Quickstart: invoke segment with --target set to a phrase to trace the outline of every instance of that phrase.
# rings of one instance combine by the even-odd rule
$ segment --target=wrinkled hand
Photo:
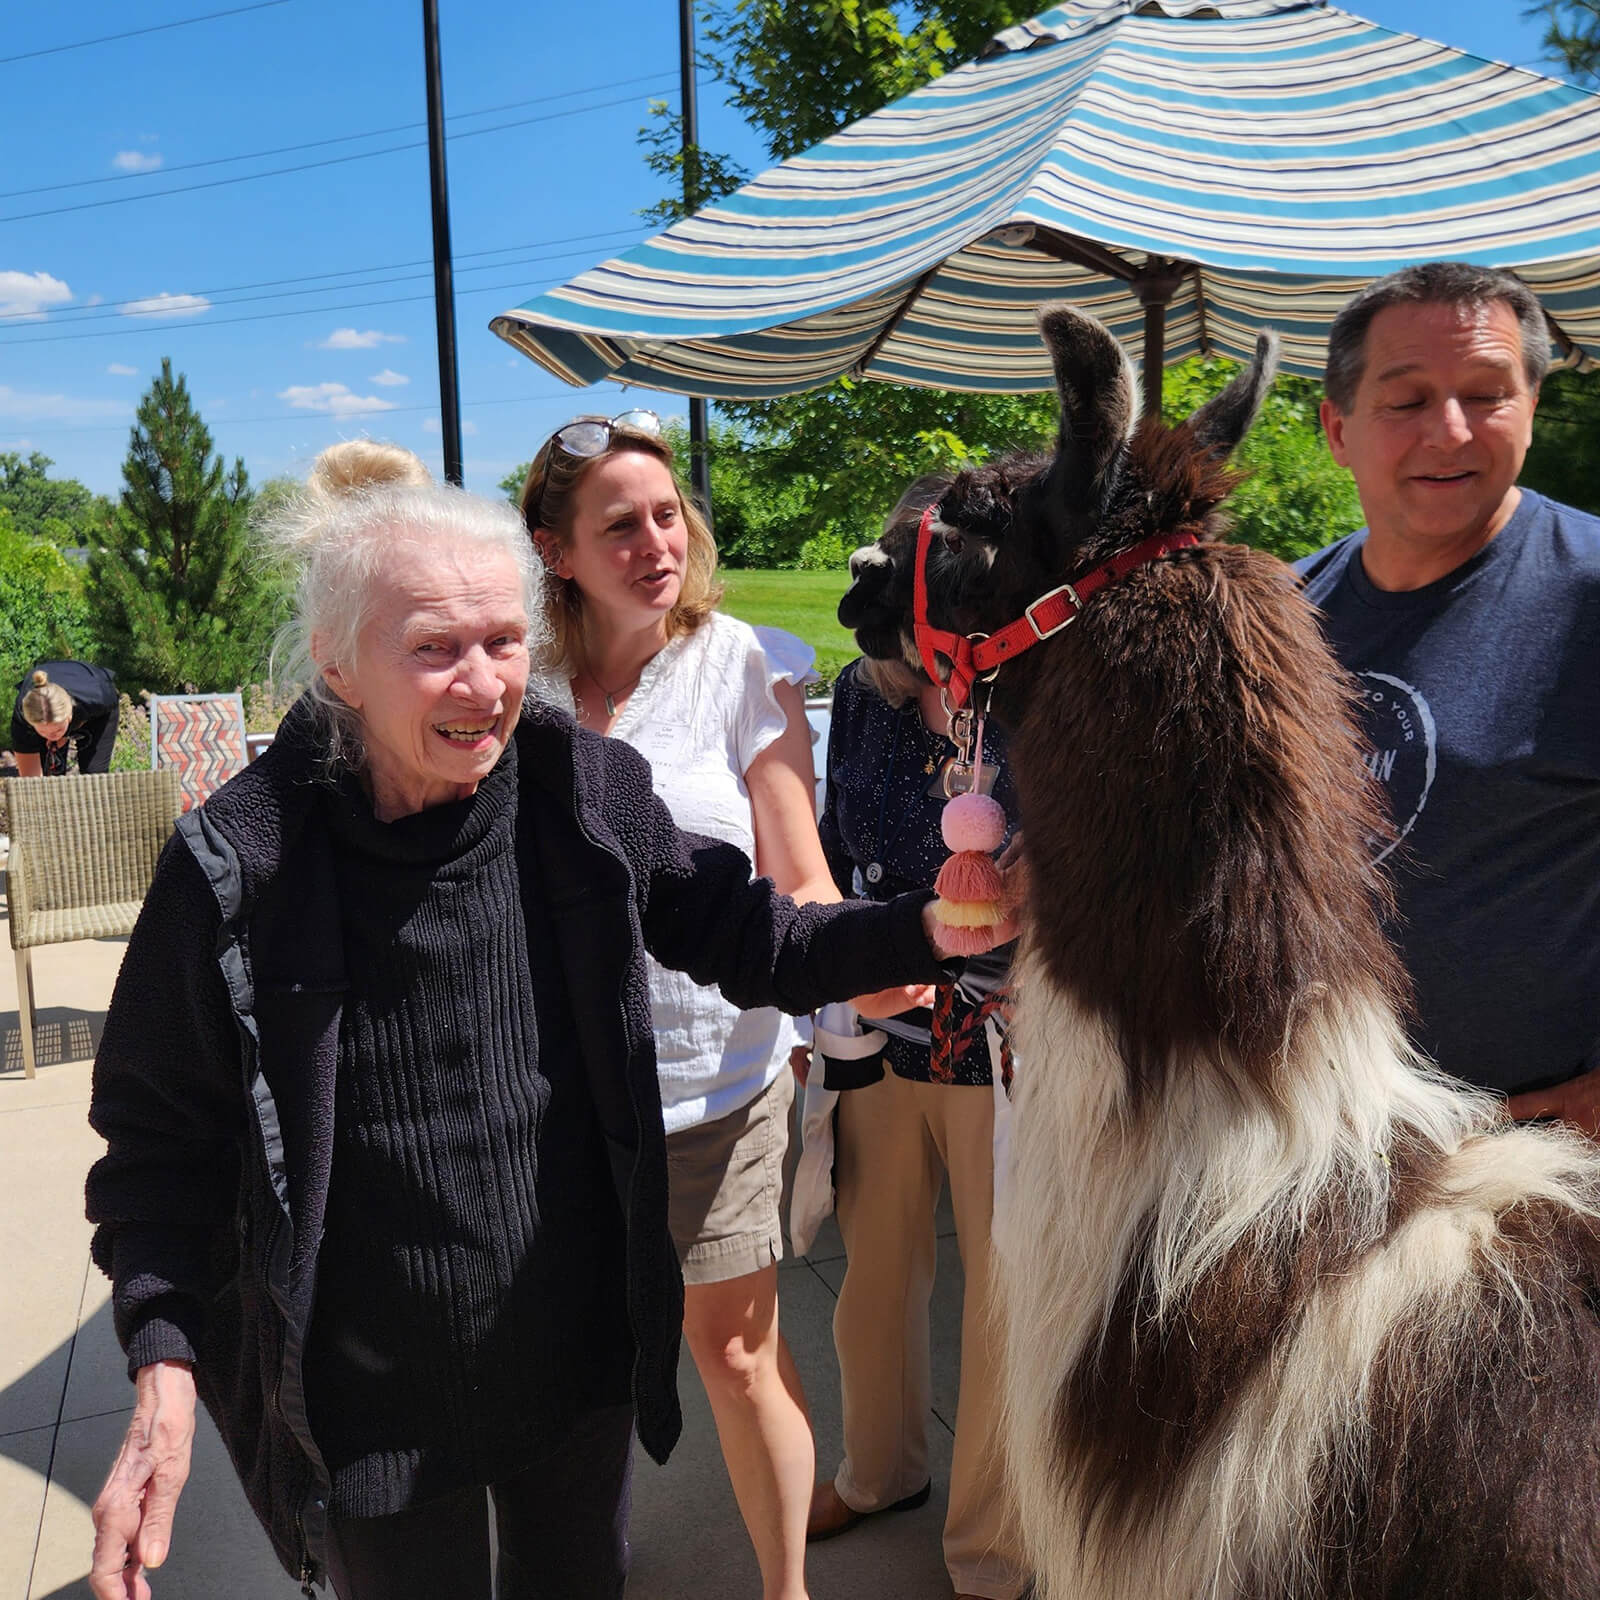
[[[169,1551],[175,1507],[189,1473],[195,1427],[196,1389],[189,1364],[166,1360],[139,1368],[136,1380],[136,1407],[119,1454],[92,1509],[95,1537],[89,1585],[95,1600],[150,1600],[151,1590],[144,1573],[161,1565]]]
[[[801,1043],[792,1047],[789,1058],[790,1068],[798,1084],[802,1089],[806,1087],[811,1063],[811,1046]]]
[[[1592,1139],[1600,1139],[1600,1067],[1558,1085],[1510,1097],[1505,1105],[1509,1115],[1519,1121],[1541,1118],[1556,1118],[1573,1126]]]
[[[935,986],[914,984],[882,990],[856,997],[849,1002],[861,1017],[872,1020],[895,1016],[914,1009],[932,1007],[935,996]],[[924,932],[928,931],[928,913],[924,911]]]

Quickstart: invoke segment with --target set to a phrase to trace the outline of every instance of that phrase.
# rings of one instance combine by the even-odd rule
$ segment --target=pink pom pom
[[[988,902],[998,904],[1004,897],[1004,885],[998,868],[989,855],[975,851],[963,851],[948,858],[939,871],[935,885],[936,892],[943,900],[961,903]]]
[[[963,956],[980,954],[992,948],[994,941],[994,928],[951,926],[941,924],[938,941],[941,947],[950,954]]]
[[[978,792],[971,792],[954,797],[944,807],[941,818],[941,830],[946,846],[954,852],[973,851],[991,852],[999,847],[1004,837],[1006,820],[1003,807],[991,797]]]

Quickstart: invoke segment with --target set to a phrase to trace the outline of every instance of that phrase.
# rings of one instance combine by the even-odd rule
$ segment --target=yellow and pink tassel
[[[1003,808],[991,797],[976,791],[955,796],[946,804],[941,816],[941,831],[947,847],[954,852],[941,868],[936,880],[934,914],[942,930],[942,944],[954,954],[976,954],[992,947],[997,926],[1005,916],[1005,890],[998,866],[991,856],[1004,840],[1006,820]]]

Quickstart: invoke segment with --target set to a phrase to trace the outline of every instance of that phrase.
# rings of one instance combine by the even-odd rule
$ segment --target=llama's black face
[[[1045,471],[1051,459],[1046,455],[1017,453],[958,474],[940,494],[926,565],[932,608],[958,619],[952,626],[964,632],[981,628],[980,620],[995,604],[995,568],[1011,537],[1020,498]],[[852,582],[838,606],[840,623],[854,632],[859,648],[868,656],[920,664],[912,628],[915,564],[921,513],[907,512],[894,520],[875,544],[856,551],[850,562]]]
[[[902,658],[902,622],[911,615],[912,601],[911,577],[916,538],[914,527],[907,538],[902,527],[890,527],[876,544],[858,549],[850,559],[851,584],[839,602],[838,617],[841,625],[854,632],[859,650],[868,657],[880,659]]]

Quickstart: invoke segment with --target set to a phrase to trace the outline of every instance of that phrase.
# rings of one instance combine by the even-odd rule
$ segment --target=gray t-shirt
[[[1512,1093],[1560,1082],[1600,1064],[1600,520],[1524,490],[1511,520],[1483,551],[1437,582],[1407,593],[1378,590],[1358,560],[1365,529],[1298,563],[1309,598],[1322,609],[1330,643],[1362,684],[1371,766],[1388,793],[1400,841],[1387,855],[1401,913],[1395,933],[1417,988],[1416,1042],[1445,1069],[1468,1081]]]

